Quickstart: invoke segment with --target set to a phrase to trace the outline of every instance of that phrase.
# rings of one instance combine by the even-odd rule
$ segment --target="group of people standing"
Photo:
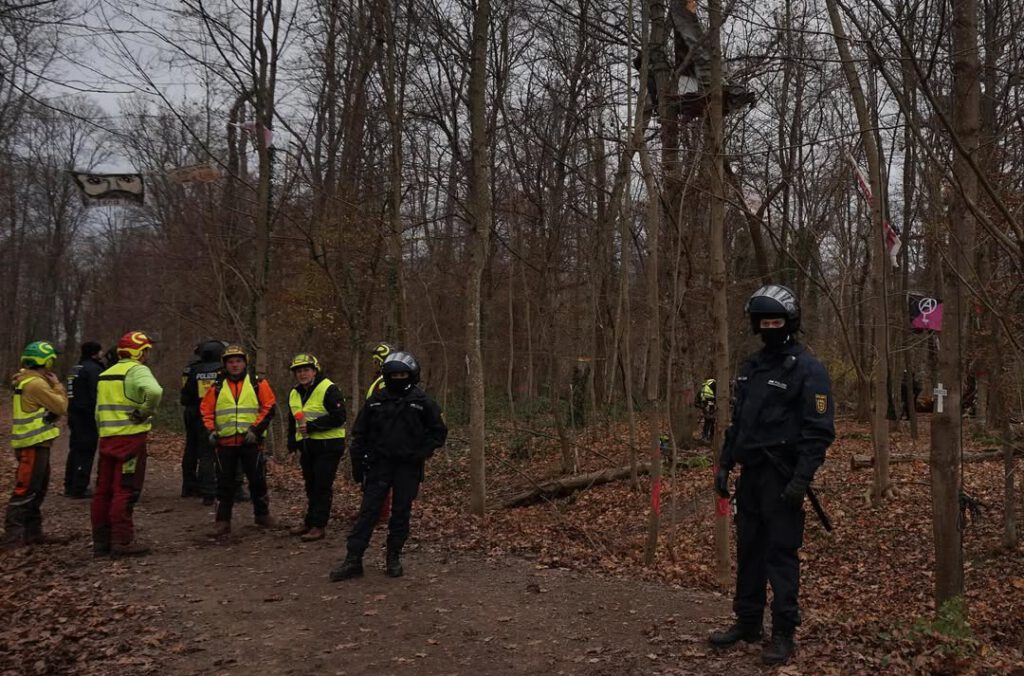
[[[751,329],[765,344],[742,364],[734,385],[732,421],[716,464],[714,487],[724,503],[730,498],[730,474],[736,465],[742,466],[735,488],[737,543],[735,623],[708,638],[718,648],[762,640],[768,586],[772,588],[772,636],[761,657],[767,665],[788,662],[795,649],[794,635],[799,623],[799,551],[803,541],[806,496],[829,528],[810,485],[835,437],[833,400],[827,369],[796,340],[802,316],[796,295],[786,286],[771,284],[758,288],[745,305]],[[132,331],[118,342],[115,361],[102,370],[98,345],[87,342],[73,384],[75,406],[69,409],[67,393],[51,369],[58,356],[50,343],[34,342],[25,348],[14,380],[12,441],[18,460],[16,485],[6,512],[4,545],[45,543],[40,508],[49,479],[49,447],[60,433],[55,420],[67,414],[73,426],[67,494],[83,495],[82,470],[88,479],[93,444],[76,431],[93,407],[100,460],[92,507],[94,552],[98,555],[138,555],[150,551],[134,539],[131,510],[141,494],[146,462],[146,438],[162,391],[145,364],[154,344],[144,333]],[[414,356],[382,343],[372,353],[380,371],[352,427],[352,475],[364,487],[359,512],[349,533],[345,559],[329,573],[333,582],[363,575],[363,557],[384,504],[392,496],[385,561],[387,576],[402,576],[401,551],[408,535],[411,508],[422,480],[425,461],[446,442],[447,430],[437,403],[417,387],[421,370]],[[213,538],[230,534],[239,465],[248,480],[256,525],[267,527],[277,525],[270,513],[263,442],[277,405],[269,382],[252,372],[244,349],[209,340],[198,347],[198,360],[187,369],[182,394],[189,441],[183,462],[183,496],[197,495],[217,504]],[[305,518],[289,532],[308,541],[322,539],[330,516],[334,480],[345,450],[345,400],[313,354],[299,353],[290,364],[295,383],[288,395],[288,450],[299,453],[307,499]],[[714,403],[717,393],[713,379],[702,386],[701,400]],[[95,400],[83,390],[95,380]]]
[[[71,432],[64,490],[67,497],[92,499],[93,549],[96,556],[135,556],[149,553],[150,548],[136,539],[131,515],[144,485],[148,433],[163,392],[146,364],[154,344],[144,333],[135,331],[120,338],[113,358],[104,364],[99,343],[88,342],[82,345],[82,360],[71,371],[68,391],[52,370],[59,355],[51,343],[39,340],[28,345],[21,355],[21,368],[12,380],[13,404],[12,442],[18,461],[14,491],[7,507],[2,545],[6,548],[64,541],[43,534],[41,507],[49,486],[50,446],[61,434],[56,420],[67,415]],[[206,505],[216,504],[213,539],[230,535],[233,508],[240,491],[239,471],[247,478],[256,526],[272,528],[279,524],[271,514],[263,443],[278,404],[269,382],[250,368],[248,355],[242,347],[212,340],[197,345],[197,359],[184,370],[181,394],[186,426],[186,447],[182,463],[182,497],[200,496]],[[372,350],[378,373],[353,427],[352,475],[363,487],[362,504],[348,538],[346,559],[330,573],[333,581],[362,575],[362,559],[384,504],[393,495],[388,526],[386,569],[388,576],[402,576],[401,552],[409,532],[412,504],[422,480],[425,461],[446,442],[447,430],[437,403],[418,387],[420,367],[416,357],[382,342]],[[289,363],[295,382],[288,395],[287,448],[299,454],[307,499],[306,515],[288,532],[307,541],[323,540],[330,517],[334,482],[344,454],[346,437],[346,408],[341,390],[326,376],[316,355],[300,352]],[[95,491],[88,488],[96,449],[100,455]]]

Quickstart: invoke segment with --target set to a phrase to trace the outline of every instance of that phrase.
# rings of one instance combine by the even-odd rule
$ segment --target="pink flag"
[[[898,234],[886,218],[883,223],[886,250],[890,258],[891,265],[898,268],[897,255],[901,248],[901,241]],[[867,178],[862,171],[851,154],[847,152],[847,156],[854,170],[857,181],[865,200],[871,205],[873,195]]]

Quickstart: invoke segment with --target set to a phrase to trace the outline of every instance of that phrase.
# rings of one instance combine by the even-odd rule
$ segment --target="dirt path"
[[[757,671],[756,651],[718,656],[705,648],[706,631],[729,616],[728,601],[714,595],[634,581],[607,579],[566,570],[540,567],[523,560],[448,553],[444,543],[417,540],[415,530],[406,552],[406,576],[395,581],[382,575],[382,553],[372,546],[367,555],[367,575],[359,580],[331,584],[327,572],[343,555],[343,532],[338,524],[321,543],[302,544],[282,531],[263,532],[252,526],[250,505],[236,505],[233,539],[220,545],[204,537],[213,523],[212,509],[178,497],[178,466],[170,460],[157,457],[149,465],[145,492],[136,516],[141,536],[155,547],[153,556],[133,561],[93,561],[86,536],[78,536],[63,555],[84,581],[112,586],[121,596],[150,607],[163,627],[181,636],[172,659],[161,662],[161,673],[287,674],[675,674]],[[63,452],[57,448],[53,463],[52,496],[45,505],[47,523],[58,530],[88,533],[88,502],[62,498]],[[277,503],[274,510],[284,514],[290,506]]]

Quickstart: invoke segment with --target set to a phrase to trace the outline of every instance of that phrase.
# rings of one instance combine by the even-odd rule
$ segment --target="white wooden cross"
[[[945,389],[940,381],[933,390],[933,393],[935,397],[935,413],[943,413],[944,409],[943,405],[944,403],[944,398],[948,395],[948,391]]]

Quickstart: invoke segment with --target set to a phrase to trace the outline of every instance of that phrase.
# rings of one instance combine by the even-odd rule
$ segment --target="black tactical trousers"
[[[324,528],[329,520],[333,496],[333,486],[339,464],[344,452],[344,443],[336,443],[330,446],[310,441],[307,446],[300,442],[300,461],[308,504],[304,522],[307,527],[316,528]]]
[[[238,484],[235,479],[237,468],[241,467],[249,482],[250,494],[255,517],[269,515],[269,497],[266,479],[266,460],[261,448],[257,445],[246,444],[239,446],[217,446],[216,456],[219,469],[217,477],[217,501],[216,520],[230,522]]]
[[[387,547],[389,551],[400,552],[409,535],[412,504],[418,492],[418,488],[423,476],[423,463],[417,462],[376,461],[367,471],[359,514],[347,540],[348,553],[361,557],[369,544],[376,523],[389,490],[393,491],[391,513],[388,525]]]
[[[99,440],[99,435],[96,420],[92,415],[70,414],[68,420],[70,432],[69,439],[69,447],[66,459],[64,485],[64,494],[70,496],[83,495],[89,487],[95,455]]]
[[[781,494],[787,482],[773,466],[763,463],[755,467],[743,467],[736,490],[737,512],[736,518],[737,538],[737,582],[733,608],[738,620],[746,624],[761,625],[767,594],[767,583],[772,586],[772,625],[774,630],[791,633],[800,623],[798,601],[799,579],[799,562],[798,551],[803,542],[804,509],[790,506],[782,501]]]
[[[198,439],[202,427],[198,409],[186,406],[183,413],[183,422],[185,433],[185,446],[183,452],[181,465],[182,469],[182,493],[188,495],[194,495],[198,494],[197,472],[199,456],[199,448]]]

